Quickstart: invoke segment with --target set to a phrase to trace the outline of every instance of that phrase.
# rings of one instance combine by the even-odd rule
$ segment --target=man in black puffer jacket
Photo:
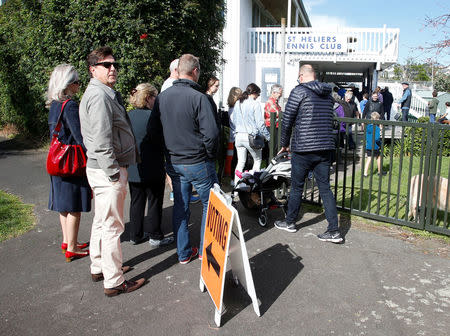
[[[328,223],[327,232],[318,235],[319,240],[339,243],[343,241],[338,228],[338,219],[335,199],[330,188],[329,172],[331,164],[332,153],[335,149],[335,142],[333,132],[333,99],[331,95],[331,86],[316,81],[313,66],[306,64],[300,67],[299,76],[300,84],[291,91],[283,116],[281,138],[281,152],[288,151],[292,152],[291,162],[292,166],[291,174],[292,178],[291,190],[289,198],[286,220],[274,222],[276,227],[290,232],[296,232],[295,224],[300,209],[305,179],[309,171],[313,171],[325,209],[325,213]]]

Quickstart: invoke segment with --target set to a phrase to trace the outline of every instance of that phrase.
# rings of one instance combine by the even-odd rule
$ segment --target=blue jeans
[[[432,123],[434,123],[437,121],[435,119],[436,115],[434,114],[430,114],[429,116],[430,120],[428,120]]]
[[[173,190],[174,200],[172,222],[174,235],[177,241],[177,251],[179,260],[186,260],[191,254],[191,247],[188,228],[190,215],[189,205],[192,192],[192,186],[194,186],[200,197],[203,207],[200,235],[200,242],[199,253],[202,253],[203,241],[203,236],[205,225],[210,190],[218,180],[215,168],[215,164],[212,160],[189,165],[167,163],[167,174],[171,177]]]
[[[318,186],[319,191],[325,210],[325,215],[328,222],[328,226],[327,231],[338,231],[338,219],[335,199],[330,187],[329,171],[331,164],[331,159],[332,151],[318,151],[316,152],[292,153],[291,162],[292,166],[291,171],[292,180],[291,185],[291,189],[288,202],[288,209],[286,217],[287,223],[295,223],[297,219],[301,204],[304,183],[309,171],[312,170]]]

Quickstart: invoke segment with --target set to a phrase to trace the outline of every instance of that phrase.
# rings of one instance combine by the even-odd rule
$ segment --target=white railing
[[[428,116],[428,101],[417,95],[413,94],[412,95],[410,110],[410,113],[414,115],[416,118],[421,117]]]
[[[398,57],[399,29],[385,28],[338,28],[333,31],[315,28],[292,28],[286,33],[302,35],[326,33],[337,33],[347,35],[347,50],[336,55],[334,53],[306,52],[300,54],[309,58],[309,56],[322,58],[328,56],[331,60],[337,56],[340,59],[359,61],[397,62]],[[279,54],[282,32],[281,28],[249,28],[247,31],[247,54],[260,55],[275,54]]]

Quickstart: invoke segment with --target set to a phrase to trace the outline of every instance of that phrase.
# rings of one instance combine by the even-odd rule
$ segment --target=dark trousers
[[[328,227],[327,231],[334,231],[338,230],[338,219],[335,199],[330,187],[329,173],[331,164],[332,150],[328,151],[324,151],[297,153],[292,152],[291,162],[292,166],[291,171],[292,182],[291,183],[291,189],[288,202],[288,209],[286,219],[287,223],[296,223],[302,200],[302,196],[305,180],[309,171],[313,171],[318,187],[325,211],[325,215],[328,222]]]
[[[408,121],[409,108],[403,108],[401,109],[402,115],[402,121]]]
[[[145,233],[148,233],[149,237],[156,240],[161,240],[164,236],[161,229],[162,213],[162,209],[164,193],[165,180],[142,183],[129,182],[129,186],[131,199],[130,208],[130,239],[136,241],[141,240]],[[145,206],[147,202],[147,217],[145,217]]]

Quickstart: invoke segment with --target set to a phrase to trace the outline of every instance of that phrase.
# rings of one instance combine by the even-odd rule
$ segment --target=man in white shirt
[[[178,58],[174,60],[171,63],[169,68],[171,73],[170,74],[169,78],[166,79],[161,88],[161,92],[172,86],[173,82],[179,78],[178,70],[178,66],[179,60]]]

